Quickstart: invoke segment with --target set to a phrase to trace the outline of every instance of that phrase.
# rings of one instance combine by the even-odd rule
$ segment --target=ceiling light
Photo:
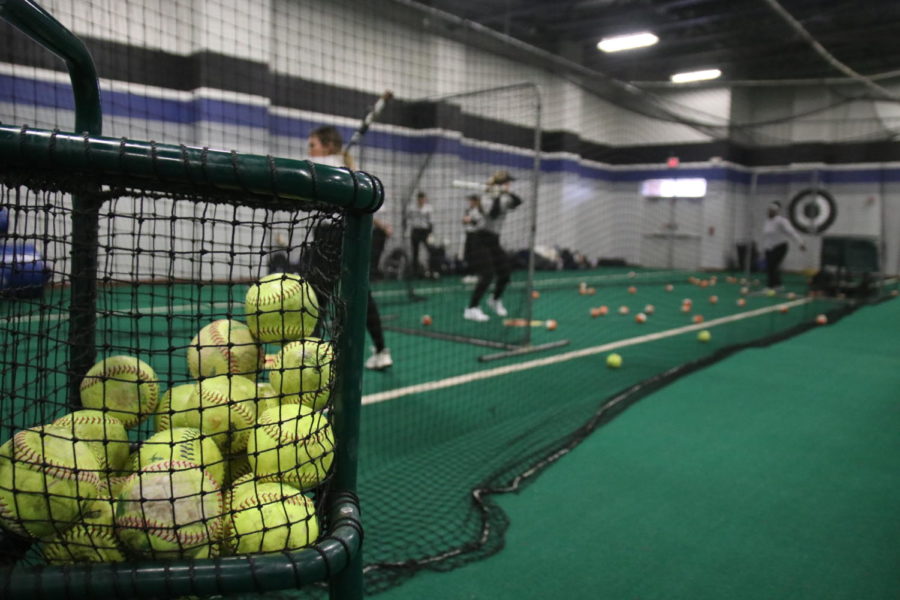
[[[722,72],[718,69],[710,69],[704,70],[673,74],[670,78],[673,83],[684,83],[709,80],[715,79],[721,76]]]
[[[606,38],[603,38],[597,45],[598,49],[607,53],[627,50],[654,45],[660,40],[657,36],[648,32],[643,32]]]

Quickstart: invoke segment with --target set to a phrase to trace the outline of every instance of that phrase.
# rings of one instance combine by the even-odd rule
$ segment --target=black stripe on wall
[[[266,64],[209,52],[201,52],[186,56],[99,39],[83,38],[96,63],[98,73],[104,78],[182,91],[205,87],[268,97],[274,105],[350,118],[362,118],[376,100],[374,94],[271,72]],[[546,152],[569,152],[590,160],[616,165],[664,163],[672,155],[684,162],[703,162],[715,157],[746,166],[779,165],[802,162],[820,162],[832,164],[900,161],[900,143],[884,141],[832,144],[808,143],[766,147],[748,147],[726,141],[685,144],[614,146],[582,140],[576,133],[565,131],[543,131],[541,148]],[[533,131],[528,128],[461,113],[456,107],[397,99],[388,105],[380,119],[383,123],[415,129],[438,127],[461,131],[467,138],[531,149],[534,142]],[[0,62],[65,72],[64,62],[5,22],[0,21]]]

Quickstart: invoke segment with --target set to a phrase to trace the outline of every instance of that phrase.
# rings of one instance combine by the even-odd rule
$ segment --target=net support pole
[[[369,297],[369,273],[373,219],[372,214],[350,211],[347,216],[343,236],[343,256],[340,283],[340,294],[346,314],[344,318],[345,328],[338,342],[338,372],[342,374],[334,406],[333,423],[335,438],[338,442],[334,468],[334,497],[356,493],[364,350],[366,331],[366,319]],[[329,581],[330,597],[335,600],[357,600],[363,597],[362,547],[349,556],[347,565]]]
[[[751,176],[749,209],[747,213],[747,234],[744,258],[743,272],[746,279],[749,280],[751,275],[752,252],[754,247],[754,217],[755,203],[757,198],[758,184],[758,171],[754,170]]]
[[[96,358],[95,336],[96,320],[96,276],[98,249],[99,203],[95,198],[78,195],[73,198],[72,229],[71,296],[69,322],[69,403],[73,408],[80,405],[79,389],[81,378],[92,366]],[[75,109],[75,130],[86,136],[100,136],[102,132],[102,113],[98,78],[94,63],[84,43],[47,12],[31,0],[6,0],[0,3],[0,16],[37,42],[64,60],[67,66],[73,90]]]
[[[531,202],[532,206],[528,237],[529,243],[525,307],[526,321],[530,322],[533,317],[533,300],[535,261],[535,252],[537,225],[538,199],[542,136],[541,138],[542,120],[542,105],[540,91],[535,83],[530,85],[534,95],[536,117],[533,144],[534,159],[531,176]],[[532,334],[531,328],[526,328],[525,346],[531,346]]]

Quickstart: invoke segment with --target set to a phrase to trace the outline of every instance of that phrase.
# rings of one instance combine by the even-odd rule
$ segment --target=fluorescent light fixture
[[[599,50],[609,53],[645,47],[654,45],[659,41],[658,37],[652,33],[646,32],[637,33],[624,35],[601,39],[597,46]]]
[[[715,79],[721,76],[722,72],[718,69],[710,69],[704,70],[673,74],[670,78],[673,83],[684,83],[709,80]]]
[[[641,187],[641,193],[643,197],[660,198],[701,198],[705,197],[707,189],[707,180],[704,178],[682,178],[678,179],[655,179],[643,181]]]

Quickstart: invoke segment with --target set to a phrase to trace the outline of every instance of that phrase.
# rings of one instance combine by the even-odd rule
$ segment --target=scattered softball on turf
[[[816,323],[820,325],[824,325],[828,323],[828,321],[827,316],[823,314],[819,314],[816,318]]]
[[[711,333],[707,330],[702,330],[698,333],[697,337],[698,341],[705,343],[710,341],[711,339]]]
[[[634,286],[629,286],[627,290],[629,294],[636,294],[637,292],[637,288]]]
[[[789,292],[787,295],[787,299],[789,300],[793,300],[797,297],[796,293],[792,292]]]
[[[540,296],[540,295],[539,291],[535,290],[534,289],[531,293],[532,298],[534,299],[538,299]]]
[[[627,275],[628,278],[632,278],[636,277],[636,272],[632,271],[629,271]]]
[[[433,321],[431,316],[426,314],[422,316],[421,321],[422,325],[426,326],[430,326],[431,325]]]
[[[608,314],[608,307],[605,305],[599,307],[599,316],[604,316]]]
[[[746,305],[746,300],[743,298],[739,298],[736,302],[737,306],[742,307]]]
[[[622,315],[627,315],[630,311],[629,307],[622,305],[618,310],[619,314]]]
[[[681,309],[682,312],[686,313],[691,312],[692,308],[692,304],[682,304]]]
[[[80,385],[80,396],[83,406],[89,409],[106,410],[110,416],[117,418],[127,428],[131,428],[156,411],[159,398],[159,387],[156,373],[148,364],[135,357],[129,356],[112,356],[97,363],[87,372]]]
[[[549,319],[551,320],[547,320],[545,326],[547,330],[552,331],[557,329],[558,325],[557,321],[553,319]]]
[[[254,380],[264,364],[264,352],[247,325],[239,321],[230,319],[220,319],[206,325],[193,337],[187,349],[187,364],[192,377],[197,378],[228,374],[241,375]]]
[[[651,304],[647,304],[645,307],[643,312],[648,315],[650,315],[654,314],[655,310],[655,306]]]
[[[642,313],[637,313],[635,316],[635,322],[642,324],[646,322],[647,318],[646,314]]]
[[[715,304],[718,303],[719,299],[718,296],[714,295],[712,295],[711,297],[710,295],[709,301],[711,304]]]
[[[698,314],[699,315],[694,315],[693,319],[692,319],[695,324],[698,324],[703,322],[704,321],[704,317],[703,316]]]
[[[622,364],[622,358],[619,354],[613,353],[608,355],[606,361],[607,367],[612,368],[619,368]]]
[[[258,341],[269,343],[282,343],[300,339],[312,334],[318,319],[319,311],[318,299],[311,285],[298,275],[287,273],[273,273],[262,278],[248,289],[245,301],[245,310],[248,327]]]
[[[665,291],[667,292],[671,292],[674,290],[674,286],[671,284],[667,284],[665,287]]]
[[[743,295],[745,295],[749,293],[749,288],[745,286],[741,288],[740,293]]]
[[[783,314],[787,313],[789,311],[789,307],[787,306],[781,306],[779,310]]]

